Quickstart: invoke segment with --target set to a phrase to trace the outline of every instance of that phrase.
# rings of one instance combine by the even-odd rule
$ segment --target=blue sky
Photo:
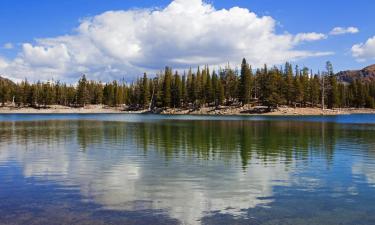
[[[357,44],[364,43],[375,35],[375,25],[371,17],[375,9],[375,1],[368,0],[346,1],[333,0],[327,1],[320,0],[308,1],[286,0],[281,1],[267,0],[214,0],[205,2],[212,5],[217,10],[235,7],[245,8],[256,14],[258,18],[270,15],[276,24],[276,34],[282,34],[287,33],[293,35],[313,32],[327,35],[322,40],[301,42],[292,49],[297,50],[331,53],[316,57],[303,57],[292,61],[301,65],[305,65],[315,70],[324,68],[324,63],[328,60],[332,61],[336,70],[361,68],[375,62],[375,55],[372,51],[372,45],[367,49],[360,49],[364,52],[361,56],[353,57],[352,47]],[[47,51],[46,44],[36,43],[36,39],[54,38],[66,35],[77,35],[76,30],[85,18],[92,18],[108,11],[124,11],[140,9],[165,9],[172,2],[165,0],[152,1],[140,0],[128,0],[124,1],[116,0],[62,0],[58,1],[42,0],[31,1],[27,0],[1,0],[0,5],[0,57],[9,64],[25,52],[24,43],[30,43],[33,48],[40,45]],[[171,59],[158,61],[146,59],[153,65],[150,69],[137,62],[131,62],[131,69],[121,67],[117,70],[129,70],[123,76],[136,76],[136,67],[140,70],[152,71],[155,67],[163,68],[165,65],[157,63],[164,63]],[[334,27],[353,27],[358,28],[359,32],[339,35],[328,35]],[[100,73],[100,69],[94,69],[89,68],[88,72]],[[33,63],[39,67],[43,64],[51,65],[43,61],[43,63]],[[181,51],[177,57],[181,57],[185,52]],[[203,62],[193,61],[191,62],[204,64],[209,62]],[[126,58],[121,58],[125,63],[129,64]],[[2,73],[11,73],[9,68]],[[176,67],[183,67],[183,64],[176,64]],[[78,67],[78,63],[68,65]],[[223,58],[224,62],[233,60]],[[113,69],[118,62],[110,66]],[[110,76],[116,77],[112,71]],[[241,56],[236,61],[241,62]],[[152,57],[158,56],[155,52]],[[184,58],[184,62],[190,61]],[[34,69],[35,65],[29,68]],[[74,54],[69,51],[69,55]],[[12,77],[12,73],[7,75]],[[194,59],[198,58],[195,54]],[[185,0],[188,4],[189,0]],[[167,57],[175,57],[171,55]]]

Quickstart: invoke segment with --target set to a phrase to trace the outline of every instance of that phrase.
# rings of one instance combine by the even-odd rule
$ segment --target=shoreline
[[[261,115],[264,116],[297,116],[338,115],[363,114],[375,114],[375,109],[368,109],[364,108],[360,109],[354,108],[330,109],[325,109],[324,111],[320,108],[304,108],[280,107],[272,112],[258,113],[252,113],[254,108],[248,106],[240,107],[232,106],[222,107],[218,109],[214,107],[203,107],[197,110],[181,109],[168,108],[159,112],[149,112],[148,110],[128,111],[121,107],[109,107],[101,105],[90,105],[83,108],[76,108],[61,106],[50,106],[47,108],[42,108],[38,109],[29,107],[24,107],[20,108],[5,106],[7,107],[0,107],[0,114],[145,114],[178,115],[203,115],[232,116],[237,115],[250,116],[252,115],[257,116]]]

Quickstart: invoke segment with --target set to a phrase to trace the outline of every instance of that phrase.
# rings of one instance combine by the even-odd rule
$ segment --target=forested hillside
[[[375,80],[354,79],[344,82],[338,74],[334,74],[331,62],[327,62],[325,72],[314,74],[307,68],[294,67],[288,62],[282,68],[274,67],[269,68],[267,65],[254,71],[244,58],[240,69],[233,69],[228,66],[217,71],[211,71],[207,66],[182,72],[174,71],[167,66],[162,73],[150,78],[145,74],[132,83],[115,81],[108,83],[90,80],[84,75],[80,79],[77,85],[71,85],[59,82],[42,82],[30,83],[26,80],[16,84],[5,79],[0,79],[0,104],[4,105],[12,103],[21,107],[45,107],[49,105],[61,105],[75,107],[81,107],[87,104],[104,104],[110,106],[117,106],[126,105],[133,109],[160,108],[164,107],[187,108],[198,108],[204,106],[235,105],[242,105],[247,104],[268,106],[272,108],[282,105],[301,107],[321,107],[322,101],[327,108],[347,107],[374,108],[375,90]]]

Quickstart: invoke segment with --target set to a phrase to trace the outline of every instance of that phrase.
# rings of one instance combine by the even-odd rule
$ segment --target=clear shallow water
[[[240,116],[226,117],[132,115],[0,115],[0,224],[375,224],[375,115],[285,117],[244,117]]]

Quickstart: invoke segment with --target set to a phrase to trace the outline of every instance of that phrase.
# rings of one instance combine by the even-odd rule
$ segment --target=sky
[[[315,71],[324,70],[325,62],[329,60],[333,63],[335,71],[351,69],[359,69],[375,63],[375,24],[371,18],[375,9],[375,1],[369,0],[346,1],[332,0],[328,1],[318,0],[285,0],[281,1],[267,0],[212,0],[208,1],[196,0],[63,0],[58,1],[42,0],[1,0],[0,5],[0,75],[16,80],[26,79],[31,80],[61,80],[69,82],[76,80],[83,74],[87,74],[89,78],[105,81],[116,79],[134,80],[145,72],[154,74],[167,65],[180,70],[207,64],[217,69],[229,63],[234,67],[238,66],[244,56],[254,68],[260,67],[265,63],[278,66],[287,61],[303,66],[307,66]]]

